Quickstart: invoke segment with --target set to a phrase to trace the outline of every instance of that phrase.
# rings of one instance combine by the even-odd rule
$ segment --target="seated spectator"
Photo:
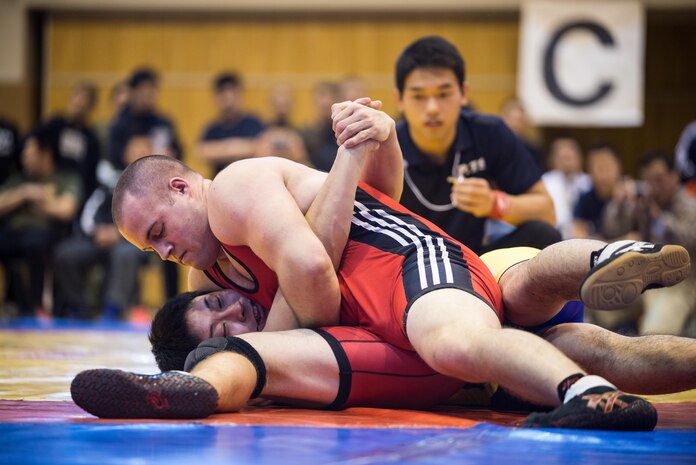
[[[0,118],[0,184],[4,183],[10,176],[19,170],[20,160],[20,144],[19,133],[16,126],[9,121]]]
[[[214,164],[216,174],[231,162],[254,156],[255,151],[255,144],[256,138],[264,129],[262,122],[254,115],[248,114],[243,111],[243,87],[240,77],[234,73],[225,72],[216,77],[213,87],[215,103],[218,109],[218,118],[208,126],[203,133],[198,144],[198,154],[200,158]]]
[[[128,81],[128,102],[118,115],[111,129],[109,151],[113,167],[118,170],[123,169],[128,163],[127,146],[135,136],[149,139],[150,153],[166,155],[181,159],[183,154],[174,123],[158,111],[158,91],[159,77],[154,70],[147,68],[141,68],[134,71]],[[178,293],[178,270],[177,265],[171,262],[164,262],[164,276],[167,296],[172,297]]]
[[[181,160],[183,155],[175,127],[171,120],[160,113],[157,107],[158,87],[159,79],[155,71],[147,68],[142,68],[133,72],[128,81],[129,95],[128,102],[118,115],[111,128],[109,139],[109,153],[113,166],[117,169],[123,169],[125,165],[124,154],[128,143],[135,134],[147,134],[151,141],[153,151],[158,154],[169,155]]]
[[[614,234],[621,235],[632,233],[640,239],[647,241],[667,242],[682,245],[687,249],[692,257],[696,255],[696,199],[690,196],[680,182],[680,177],[675,168],[673,159],[663,153],[653,152],[645,155],[641,161],[641,178],[644,183],[644,191],[632,196],[628,196],[620,205],[615,206],[618,202],[610,203],[605,210],[603,220],[605,229],[612,228]],[[643,296],[643,316],[638,327],[639,334],[682,334],[686,323],[696,312],[696,268],[692,267],[691,274],[684,282],[655,294],[647,293]]]
[[[291,128],[278,126],[272,126],[265,129],[256,139],[254,157],[260,157],[275,156],[289,159],[306,165],[310,164],[302,137],[298,132]]]
[[[542,178],[547,189],[554,202],[557,228],[565,239],[573,238],[573,209],[581,194],[589,190],[592,184],[589,175],[583,171],[583,156],[581,147],[576,139],[568,136],[556,138],[551,144],[549,155],[550,170],[543,174]]]
[[[324,81],[317,83],[313,89],[313,102],[314,114],[313,121],[308,125],[301,129],[301,133],[311,165],[320,170],[328,172],[333,164],[338,146],[337,146],[334,132],[332,128],[331,111],[331,107],[335,102],[339,101],[339,87],[333,82]]]
[[[112,125],[128,103],[129,97],[129,89],[126,81],[118,81],[112,87],[109,94],[109,103],[111,111],[110,117],[99,121],[93,126],[99,142],[100,148],[100,160],[111,162],[111,158],[109,153],[110,145],[109,139]]]
[[[291,128],[292,124],[291,120],[294,107],[294,102],[292,89],[289,85],[281,83],[272,88],[269,100],[269,104],[271,112],[271,116],[268,122],[268,126],[286,127]]]
[[[123,319],[127,310],[141,305],[138,269],[148,262],[148,254],[134,246],[123,238],[114,224],[111,214],[111,203],[115,184],[101,184],[86,202],[80,218],[78,231],[58,244],[55,251],[55,263],[59,264],[61,272],[55,276],[56,290],[54,314],[60,316],[87,318],[92,317],[92,307],[96,304],[101,312],[100,317],[104,320],[114,320]],[[128,164],[152,152],[151,140],[148,134],[134,134],[127,143],[123,161]],[[84,292],[88,287],[90,274],[101,268],[104,273],[104,284],[95,292]],[[97,295],[101,299],[93,303],[87,300],[87,295]]]
[[[54,132],[53,136],[57,141],[57,154],[60,170],[71,170],[77,173],[82,181],[85,198],[97,187],[96,169],[101,155],[99,142],[93,129],[89,123],[89,118],[97,102],[97,90],[94,84],[87,82],[79,82],[73,89],[65,114],[56,116],[46,121],[45,125],[48,130]]]
[[[503,103],[500,111],[501,117],[506,124],[512,131],[523,143],[539,168],[544,169],[543,153],[540,145],[537,140],[538,136],[537,132],[528,119],[527,114],[521,101],[514,98],[508,98]]]
[[[21,157],[22,172],[11,176],[0,188],[0,238],[0,261],[12,276],[12,282],[15,287],[14,293],[21,315],[34,315],[42,306],[45,274],[49,268],[53,246],[59,238],[64,237],[79,208],[82,194],[82,184],[78,175],[73,172],[59,170],[57,142],[53,137],[54,132],[41,125],[26,138]]]
[[[587,169],[592,182],[592,187],[586,192],[580,195],[573,211],[574,220],[573,229],[573,237],[603,239],[601,224],[602,213],[606,205],[613,197],[615,187],[624,181],[621,161],[613,148],[605,143],[598,143],[587,151]]]
[[[369,96],[370,94],[367,89],[363,80],[356,76],[350,76],[345,77],[338,82],[338,87],[339,97],[337,101],[354,101],[360,98]]]

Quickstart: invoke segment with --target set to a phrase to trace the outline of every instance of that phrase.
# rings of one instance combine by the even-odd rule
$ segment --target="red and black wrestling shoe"
[[[588,308],[600,310],[611,310],[624,308],[633,303],[644,290],[672,286],[682,281],[688,276],[690,269],[690,259],[688,251],[680,245],[665,245],[627,240],[609,244],[601,250],[592,254],[590,270],[580,285],[579,292],[581,300]]]
[[[629,431],[651,431],[655,428],[657,421],[657,413],[654,407],[647,401],[638,397],[626,394],[610,387],[603,386],[589,389],[584,393],[573,398],[566,403],[546,413],[534,413],[528,416],[522,426],[530,428],[560,428]]]
[[[93,369],[79,372],[71,384],[71,395],[76,404],[89,413],[101,418],[132,418],[181,419],[204,418],[214,413],[217,406],[218,398],[217,391],[206,381],[194,375],[178,371],[171,371],[153,375],[146,375],[111,369]]]

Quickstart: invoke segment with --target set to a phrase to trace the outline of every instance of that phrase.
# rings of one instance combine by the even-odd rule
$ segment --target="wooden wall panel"
[[[219,70],[232,69],[242,72],[246,85],[246,106],[263,117],[268,116],[268,97],[274,85],[283,82],[291,86],[295,95],[294,123],[301,125],[312,119],[311,88],[320,80],[337,80],[348,75],[362,76],[372,97],[383,99],[387,112],[396,113],[393,91],[393,67],[398,54],[407,43],[422,35],[438,33],[453,41],[466,56],[474,102],[483,111],[496,111],[502,99],[514,93],[517,47],[517,22],[509,17],[481,22],[462,18],[444,19],[371,19],[357,18],[341,20],[321,18],[265,19],[225,17],[221,19],[168,17],[163,18],[124,16],[115,19],[100,15],[70,15],[66,13],[52,16],[48,25],[44,113],[51,113],[64,107],[70,86],[80,79],[93,80],[98,84],[102,98],[95,114],[96,119],[108,118],[110,112],[106,99],[109,87],[139,65],[147,64],[159,70],[162,76],[160,105],[178,124],[187,153],[187,161],[197,166],[192,149],[202,128],[215,114],[209,90],[210,80]]]

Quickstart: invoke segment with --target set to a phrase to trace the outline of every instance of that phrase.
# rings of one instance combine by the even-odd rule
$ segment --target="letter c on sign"
[[[546,85],[549,90],[554,97],[564,103],[573,106],[585,106],[590,105],[602,99],[612,90],[613,86],[612,82],[606,82],[602,83],[595,93],[585,98],[577,98],[570,96],[562,90],[558,82],[554,73],[555,52],[560,42],[566,34],[576,29],[584,29],[594,34],[599,40],[604,47],[613,46],[615,42],[608,30],[596,23],[587,21],[580,21],[567,24],[558,30],[552,37],[545,51],[543,64],[544,68],[544,77]]]

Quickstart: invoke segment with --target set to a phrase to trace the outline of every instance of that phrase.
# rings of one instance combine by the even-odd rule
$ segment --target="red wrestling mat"
[[[396,410],[368,408],[353,408],[340,411],[330,411],[275,407],[246,408],[240,413],[219,414],[194,422],[213,425],[264,426],[306,426],[322,428],[468,428],[483,422],[503,426],[514,426],[524,419],[526,413],[503,412],[455,407],[443,407],[430,411]],[[44,423],[63,422],[108,423],[179,422],[190,423],[186,420],[100,420],[88,414],[71,402],[53,401],[16,401],[0,400],[0,423]],[[696,428],[696,402],[685,403],[655,403],[659,415],[658,429]]]

